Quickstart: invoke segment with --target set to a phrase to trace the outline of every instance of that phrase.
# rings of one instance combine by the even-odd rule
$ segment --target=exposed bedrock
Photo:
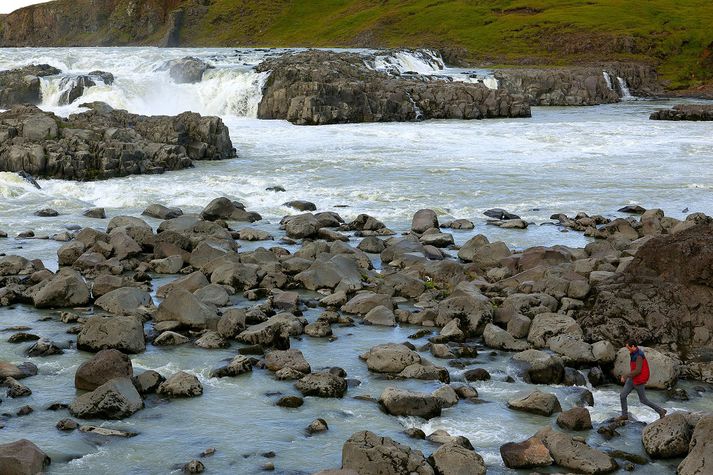
[[[79,180],[103,179],[136,174],[153,174],[190,167],[193,160],[214,160],[231,158],[236,156],[227,128],[219,117],[203,117],[196,113],[186,112],[176,116],[143,116],[113,109],[104,103],[91,103],[89,111],[71,115],[66,120],[32,106],[18,106],[0,114],[0,171],[26,172],[34,176]]]
[[[443,81],[426,81],[421,78],[405,79],[375,71],[366,65],[362,55],[311,50],[291,55],[286,55],[263,62],[257,68],[258,72],[271,71],[263,92],[263,96],[258,109],[258,117],[262,119],[285,119],[298,125],[316,125],[340,123],[406,121],[433,119],[477,119],[501,117],[530,117],[530,107],[523,98],[503,90],[492,90],[480,84]]]

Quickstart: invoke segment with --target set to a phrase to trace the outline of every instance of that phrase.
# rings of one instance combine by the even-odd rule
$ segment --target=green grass
[[[713,79],[713,60],[709,56],[713,47],[713,3],[709,0],[541,0],[519,1],[489,0],[279,0],[268,2],[257,0],[215,0],[197,28],[182,31],[182,40],[191,45],[348,47],[354,46],[409,47],[431,46],[465,48],[467,60],[497,64],[566,64],[616,60],[639,60],[658,64],[661,75],[675,88],[691,86]]]

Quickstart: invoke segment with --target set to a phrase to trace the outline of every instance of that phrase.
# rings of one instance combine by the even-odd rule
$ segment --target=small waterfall
[[[415,121],[419,121],[423,120],[424,116],[422,110],[415,101],[412,96],[409,92],[406,92],[407,96],[413,107],[415,114]]]
[[[496,90],[499,88],[499,84],[497,78],[493,77],[494,76],[490,76],[482,79],[482,84],[484,84],[487,88],[491,89]]]
[[[618,84],[622,100],[633,100],[634,96],[631,94],[626,81],[624,78],[618,77],[617,78]]]
[[[400,50],[375,55],[372,61],[368,61],[369,66],[378,71],[382,71],[392,75],[400,75],[406,73],[415,73],[423,75],[430,75],[440,72],[445,68],[445,64],[438,51],[427,49],[420,49],[418,50]]]
[[[603,76],[609,89],[612,90],[614,89],[610,74],[607,71],[603,71]]]

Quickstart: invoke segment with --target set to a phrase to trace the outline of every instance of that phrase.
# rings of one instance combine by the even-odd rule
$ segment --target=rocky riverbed
[[[0,446],[0,456],[31,471],[53,457],[52,471],[96,469],[88,444],[99,443],[105,457],[129,448],[120,441],[152,440],[161,430],[150,414],[174,425],[166,412],[203,413],[201,425],[256,425],[244,450],[205,435],[191,442],[192,450],[159,443],[173,461],[125,458],[124,468],[161,472],[173,468],[196,472],[208,466],[309,474],[334,465],[361,473],[457,473],[461,466],[476,474],[546,466],[597,474],[638,467],[650,473],[664,473],[678,463],[680,473],[697,474],[710,460],[710,385],[713,381],[710,322],[703,309],[709,308],[712,219],[699,212],[679,221],[660,212],[629,206],[617,220],[599,216],[552,216],[561,226],[597,237],[584,248],[557,246],[514,249],[479,234],[457,245],[458,232],[473,227],[468,220],[441,221],[432,209],[416,211],[407,234],[397,234],[375,216],[361,215],[348,222],[332,211],[318,212],[312,203],[301,201],[288,204],[305,212],[284,217],[273,234],[253,227],[262,217],[229,198],[216,198],[195,215],[155,203],[140,216],[117,216],[66,234],[57,254],[58,270],[52,273],[41,261],[13,255],[0,256],[0,300],[8,358],[1,365],[8,396],[1,434],[26,432],[34,445]],[[633,334],[644,343],[653,368],[650,392],[671,410],[659,423],[641,407],[633,410],[644,422],[616,423],[616,378],[629,364],[621,342]],[[495,429],[480,430],[445,421],[487,416],[493,406],[520,429],[513,439]],[[324,439],[333,453],[317,464],[290,454]],[[489,210],[497,226],[516,229],[528,224],[505,210]],[[253,434],[273,417],[292,429],[290,433]],[[47,430],[61,436],[61,444],[30,436]],[[200,401],[219,395],[222,403],[209,409]],[[640,300],[648,293],[653,305]]]

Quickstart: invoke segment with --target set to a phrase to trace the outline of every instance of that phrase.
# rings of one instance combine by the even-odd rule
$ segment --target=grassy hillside
[[[195,45],[328,46],[448,46],[465,48],[467,60],[504,64],[557,64],[610,60],[642,60],[660,64],[660,72],[674,87],[689,86],[713,78],[713,3],[709,0],[550,0],[511,1],[501,0],[276,0],[269,2],[257,0],[214,0],[196,28],[184,29],[181,34],[182,41]]]
[[[709,0],[140,0],[57,0],[19,10],[0,20],[0,44],[14,46],[158,44],[167,31],[171,10],[180,7],[184,11],[179,44],[194,46],[439,47],[455,53],[467,62],[496,65],[557,65],[618,60],[638,60],[656,64],[662,77],[674,88],[692,87],[706,83],[713,89],[713,1]]]

